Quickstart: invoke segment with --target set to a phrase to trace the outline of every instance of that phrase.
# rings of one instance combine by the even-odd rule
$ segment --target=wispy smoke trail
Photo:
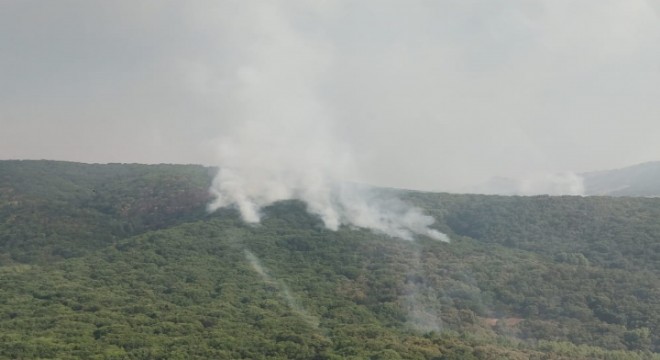
[[[540,173],[530,174],[516,179],[502,178],[494,178],[487,182],[467,189],[467,192],[471,192],[491,194],[512,195],[571,195],[576,196],[585,194],[584,178],[580,175],[573,172],[560,172],[556,173]]]
[[[538,174],[526,177],[520,181],[519,194],[526,195],[544,194],[551,195],[583,195],[585,190],[584,185],[584,179],[578,174],[571,172],[559,172],[561,173],[542,174]]]
[[[307,312],[292,295],[288,287],[283,283],[272,278],[256,256],[248,250],[245,250],[244,252],[247,260],[251,266],[260,276],[265,283],[275,286],[291,310],[297,314],[311,326],[318,329],[319,320]]]
[[[403,303],[408,314],[407,319],[407,324],[416,330],[424,332],[434,331],[438,332],[442,330],[442,322],[439,307],[440,302],[435,293],[434,289],[427,284],[427,279],[422,266],[422,248],[415,244],[414,251],[412,255],[412,266],[408,272],[409,277],[419,280],[407,282],[406,294],[403,298]]]
[[[237,206],[246,222],[260,222],[260,208],[279,200],[298,199],[306,202],[308,211],[320,217],[328,229],[337,230],[342,224],[368,228],[396,237],[412,240],[413,234],[420,234],[444,241],[448,240],[444,234],[429,228],[434,219],[394,199],[382,199],[360,187],[344,182],[360,180],[347,146],[335,136],[330,114],[319,99],[324,82],[323,75],[332,63],[331,45],[303,35],[294,26],[281,7],[272,2],[236,2],[235,6],[240,7],[244,16],[237,19],[233,33],[251,35],[246,39],[237,39],[237,53],[243,59],[226,82],[233,92],[233,101],[227,101],[237,119],[237,124],[219,139],[218,152],[220,169],[210,190],[216,199],[209,207],[211,211],[224,206]],[[290,2],[286,14],[295,14],[301,3]],[[314,6],[305,1],[304,8],[307,17]]]

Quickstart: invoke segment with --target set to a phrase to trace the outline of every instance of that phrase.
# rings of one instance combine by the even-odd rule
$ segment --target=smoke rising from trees
[[[246,31],[251,34],[251,41],[247,46],[242,41],[236,50],[242,57],[237,63],[229,86],[235,90],[231,113],[236,115],[235,126],[218,139],[219,171],[210,190],[216,197],[209,210],[231,205],[237,206],[246,222],[259,223],[261,208],[278,200],[297,199],[305,202],[309,212],[320,217],[328,229],[336,230],[343,224],[364,227],[399,238],[412,239],[413,234],[419,234],[446,241],[448,237],[428,227],[435,221],[417,209],[407,206],[395,198],[381,198],[374,192],[350,182],[361,180],[350,147],[339,139],[330,113],[319,94],[324,82],[324,74],[333,57],[330,45],[311,39],[294,29],[290,20],[278,5],[270,2],[242,5],[249,15],[242,18],[252,21],[236,23],[243,30],[234,32],[241,35]]]

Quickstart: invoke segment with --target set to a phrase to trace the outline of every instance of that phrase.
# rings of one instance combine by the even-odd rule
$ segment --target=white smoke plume
[[[278,200],[295,199],[305,201],[309,212],[320,217],[328,229],[336,230],[343,224],[367,228],[399,238],[412,239],[415,233],[445,241],[449,239],[443,234],[430,228],[433,218],[394,199],[383,199],[359,186],[346,182],[359,180],[359,175],[347,145],[336,137],[331,113],[321,101],[325,74],[332,65],[332,46],[322,40],[322,36],[311,37],[314,31],[301,32],[287,15],[295,14],[301,3],[304,10],[313,13],[314,7],[310,2],[290,2],[285,12],[277,2],[233,2],[243,14],[229,33],[250,34],[246,39],[243,34],[237,43],[236,56],[240,58],[234,70],[225,80],[233,95],[224,101],[236,118],[236,124],[218,140],[219,171],[210,190],[216,199],[208,208],[212,211],[220,207],[237,206],[245,222],[256,223],[260,221],[260,209]]]

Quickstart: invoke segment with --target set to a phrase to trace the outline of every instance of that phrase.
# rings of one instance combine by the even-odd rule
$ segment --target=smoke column
[[[232,2],[239,15],[229,32],[236,35],[236,53],[239,59],[233,71],[224,79],[232,95],[224,101],[236,118],[236,125],[218,140],[219,171],[210,190],[216,199],[209,206],[210,212],[225,206],[236,206],[247,223],[259,223],[261,208],[279,200],[296,199],[304,201],[309,212],[320,217],[328,229],[337,230],[342,224],[368,228],[378,232],[405,239],[412,239],[416,233],[444,241],[449,241],[444,234],[429,228],[434,219],[394,198],[382,198],[366,188],[346,181],[359,181],[359,175],[347,145],[336,138],[331,115],[320,100],[324,82],[323,76],[332,65],[332,46],[322,41],[322,37],[310,38],[307,32],[298,31],[286,14],[296,14],[302,4],[306,16],[314,12],[313,3],[303,2],[278,3],[277,2]]]

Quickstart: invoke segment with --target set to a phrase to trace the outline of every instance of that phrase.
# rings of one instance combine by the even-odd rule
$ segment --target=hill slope
[[[419,206],[438,219],[437,227],[452,238],[449,244],[421,238],[412,243],[357,229],[326,230],[318,218],[308,215],[303,204],[291,200],[267,207],[262,225],[245,226],[231,209],[208,215],[204,211],[211,170],[196,166],[92,165],[52,162],[0,162],[0,250],[3,254],[0,270],[0,358],[271,359],[281,358],[318,359],[348,358],[361,359],[580,359],[657,359],[660,346],[659,216],[659,199],[552,197],[499,197],[401,192],[400,196]]]

